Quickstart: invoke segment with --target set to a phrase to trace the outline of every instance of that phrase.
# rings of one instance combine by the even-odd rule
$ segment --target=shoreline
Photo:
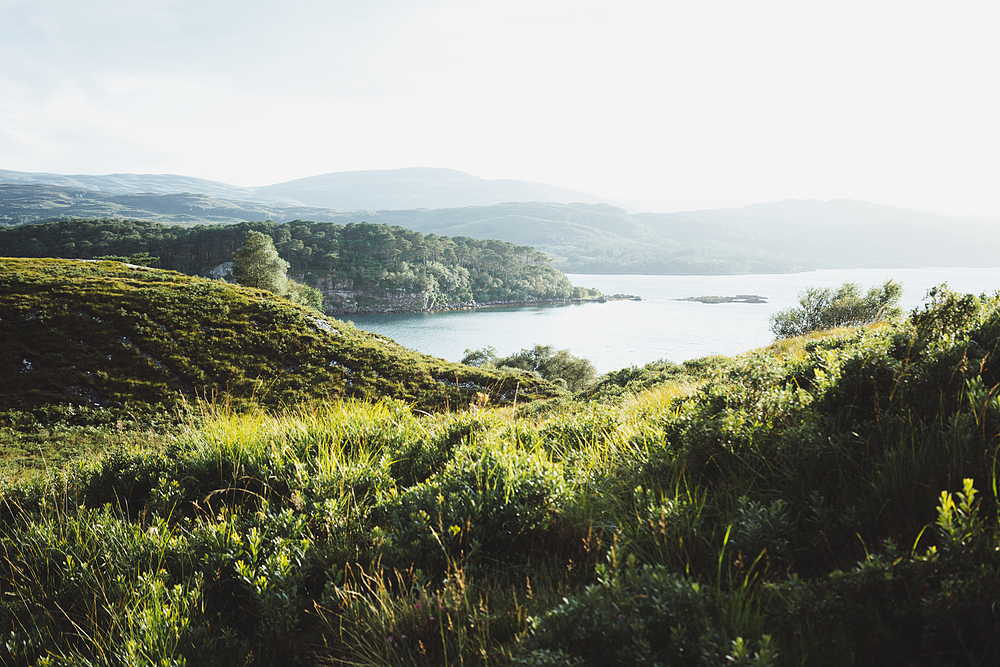
[[[620,294],[586,298],[561,299],[549,300],[501,301],[477,302],[473,301],[442,304],[419,309],[410,309],[382,307],[326,310],[324,314],[333,316],[346,315],[372,315],[459,311],[466,310],[470,311],[486,308],[519,307],[546,305],[562,305],[596,303],[603,303],[611,301],[642,301],[641,297],[634,295]]]

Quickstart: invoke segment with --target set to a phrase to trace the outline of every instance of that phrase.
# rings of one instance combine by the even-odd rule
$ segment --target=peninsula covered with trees
[[[384,224],[293,221],[289,223],[249,222],[232,225],[181,227],[141,221],[104,219],[100,220],[65,220],[0,229],[0,256],[17,257],[97,258],[111,256],[145,258],[161,268],[204,277],[232,259],[233,253],[242,247],[250,231],[270,236],[281,259],[289,264],[289,274],[308,285],[318,285],[320,280],[381,293],[425,293],[428,303],[556,301],[600,296],[600,291],[573,286],[561,271],[552,267],[548,257],[534,248],[496,240],[438,236]]]

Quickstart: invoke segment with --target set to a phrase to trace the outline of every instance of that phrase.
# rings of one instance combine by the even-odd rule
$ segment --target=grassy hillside
[[[272,664],[479,665],[983,665],[1000,663],[1000,506],[997,477],[1000,456],[1000,300],[938,291],[925,308],[902,323],[793,340],[736,358],[656,365],[607,376],[595,397],[541,411],[533,405],[424,415],[403,401],[317,403],[237,413],[217,405],[168,438],[133,431],[108,451],[73,464],[44,484],[7,486],[0,502],[1,659],[6,664],[268,665]]]
[[[128,411],[155,405],[168,408],[184,400],[225,394],[232,399],[270,404],[318,398],[356,397],[360,398],[395,397],[426,408],[438,409],[466,405],[482,392],[498,403],[513,401],[517,390],[522,401],[554,390],[530,375],[515,375],[470,368],[406,350],[392,341],[325,318],[268,293],[166,271],[130,266],[116,262],[0,258],[0,408],[30,411],[45,405],[70,405]]]

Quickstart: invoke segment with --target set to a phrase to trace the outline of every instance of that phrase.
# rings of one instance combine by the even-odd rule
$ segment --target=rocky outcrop
[[[677,301],[683,301],[707,303],[711,304],[726,303],[767,303],[766,298],[758,295],[751,295],[739,294],[734,297],[724,296],[708,296],[690,297],[682,299],[674,299]]]
[[[317,286],[323,295],[326,312],[333,314],[358,314],[404,312],[416,312],[427,310],[430,302],[430,296],[425,291],[408,291],[402,288],[355,288],[353,279],[342,279],[332,276],[321,277]]]

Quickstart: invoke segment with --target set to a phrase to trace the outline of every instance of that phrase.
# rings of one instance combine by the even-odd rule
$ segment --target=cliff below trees
[[[378,314],[436,311],[469,310],[487,307],[493,307],[600,302],[612,300],[640,300],[638,296],[619,294],[556,299],[548,299],[530,296],[520,300],[495,300],[480,302],[474,300],[462,301],[451,301],[435,300],[433,295],[424,290],[408,291],[403,288],[357,287],[352,279],[339,279],[334,276],[323,276],[316,281],[315,285],[323,295],[326,312],[333,315]]]

